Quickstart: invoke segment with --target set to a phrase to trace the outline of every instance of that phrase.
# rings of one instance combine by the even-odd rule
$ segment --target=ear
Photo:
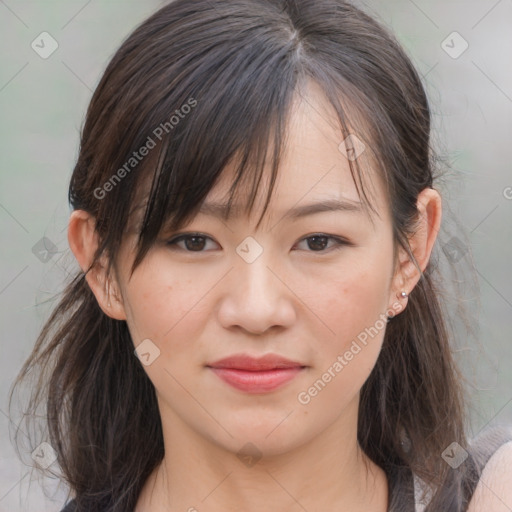
[[[94,294],[100,307],[107,316],[119,320],[126,320],[124,307],[118,285],[114,278],[106,275],[107,266],[106,258],[103,254],[90,270],[91,264],[99,243],[99,236],[95,228],[95,220],[93,216],[84,210],[76,210],[71,213],[68,225],[68,243],[79,265],[86,274],[85,278],[91,290]]]
[[[427,267],[434,244],[440,229],[442,213],[442,200],[440,195],[435,189],[428,187],[419,193],[416,205],[418,212],[418,218],[415,231],[409,238],[409,244],[412,252],[422,272]],[[409,295],[421,277],[421,273],[402,247],[399,247],[399,259],[395,273],[392,286],[392,301],[401,303],[403,311],[406,306],[407,298],[400,295],[403,290]]]

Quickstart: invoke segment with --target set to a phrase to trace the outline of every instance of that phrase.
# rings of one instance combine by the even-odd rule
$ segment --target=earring
[[[407,298],[408,296],[408,294],[404,291],[401,292],[396,294],[397,298],[399,299],[403,298]],[[387,322],[389,322],[397,315],[391,315],[387,317]]]

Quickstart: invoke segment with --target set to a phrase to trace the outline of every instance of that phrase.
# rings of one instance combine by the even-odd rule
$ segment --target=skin
[[[468,507],[468,512],[510,512],[512,509],[512,489],[510,484],[512,481],[512,440],[499,448],[489,460],[484,469],[471,501]]]
[[[250,217],[238,216],[225,221],[201,214],[178,233],[197,231],[210,237],[201,252],[186,250],[185,241],[176,246],[165,245],[171,234],[155,245],[129,280],[128,275],[133,256],[134,234],[127,238],[119,254],[116,276],[106,276],[104,259],[87,274],[87,280],[105,314],[127,322],[135,347],[148,337],[161,353],[145,370],[156,388],[164,433],[165,459],[147,480],[137,504],[136,512],[172,511],[209,512],[278,510],[283,512],[333,510],[386,511],[388,502],[386,473],[367,458],[357,443],[357,421],[360,390],[375,364],[384,338],[385,324],[352,359],[306,404],[298,402],[298,394],[308,390],[350,347],[364,329],[382,325],[382,315],[402,312],[408,300],[396,297],[402,290],[411,293],[421,274],[401,248],[393,262],[392,223],[380,179],[371,179],[373,202],[380,216],[372,223],[364,213],[344,211],[316,213],[293,221],[282,217],[292,207],[332,198],[359,201],[346,158],[338,151],[339,136],[333,121],[334,113],[317,87],[311,85],[303,100],[294,104],[289,133],[289,144],[269,208],[258,230],[254,229],[261,210],[257,207]],[[256,395],[241,392],[222,382],[205,364],[238,352],[260,355],[272,352],[309,366],[277,391]],[[409,244],[422,271],[426,267],[441,223],[441,196],[429,187],[418,195],[419,225]],[[68,242],[82,269],[88,268],[98,243],[93,218],[79,209],[70,216]],[[248,235],[254,238],[264,251],[254,262],[248,264],[235,250]],[[331,239],[323,250],[306,238],[319,233],[347,238],[354,246],[339,246]],[[228,169],[206,200],[223,201],[230,183],[232,169]],[[262,457],[249,468],[236,455],[250,441]],[[258,205],[262,207],[265,196],[262,189]]]

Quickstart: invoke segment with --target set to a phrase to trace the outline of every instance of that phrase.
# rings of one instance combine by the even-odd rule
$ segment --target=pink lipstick
[[[246,354],[237,354],[206,365],[221,379],[235,388],[248,393],[263,393],[273,391],[277,389],[294,378],[305,366],[298,362],[290,360],[274,354],[268,354],[259,358],[255,358]]]

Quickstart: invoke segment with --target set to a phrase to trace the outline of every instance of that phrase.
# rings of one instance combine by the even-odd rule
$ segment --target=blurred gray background
[[[111,56],[131,30],[165,2],[124,0],[52,1],[0,0],[1,65],[0,70],[0,226],[3,240],[0,285],[1,344],[0,379],[0,512],[58,511],[64,502],[66,489],[49,480],[40,481],[32,467],[19,461],[8,438],[7,397],[12,381],[31,350],[37,336],[69,272],[77,268],[67,243],[67,187],[78,149],[79,132],[91,94]],[[512,275],[509,265],[512,260],[512,174],[511,170],[512,98],[512,0],[477,0],[453,1],[392,0],[356,2],[391,27],[423,77],[432,106],[435,144],[451,168],[438,188],[442,191],[445,216],[435,253],[441,266],[456,270],[473,261],[476,282],[449,272],[446,279],[447,290],[457,278],[464,289],[464,300],[476,325],[474,340],[461,331],[454,343],[466,377],[472,382],[471,432],[475,435],[487,425],[512,422],[512,351],[510,330],[512,313]],[[454,311],[455,329],[460,329]]]

